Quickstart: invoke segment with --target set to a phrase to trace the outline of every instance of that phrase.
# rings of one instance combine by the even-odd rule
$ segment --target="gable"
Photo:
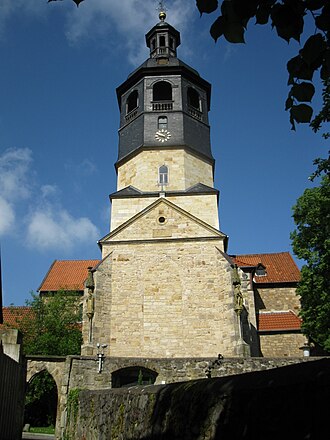
[[[164,198],[160,198],[145,209],[117,228],[112,232],[99,241],[100,243],[108,241],[152,240],[159,239],[212,238],[217,238],[222,240],[227,237],[221,232]]]

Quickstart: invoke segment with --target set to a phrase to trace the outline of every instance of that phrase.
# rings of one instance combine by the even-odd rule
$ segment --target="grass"
[[[47,434],[54,434],[55,432],[55,428],[51,426],[49,427],[30,427],[30,431],[28,431],[32,433]]]

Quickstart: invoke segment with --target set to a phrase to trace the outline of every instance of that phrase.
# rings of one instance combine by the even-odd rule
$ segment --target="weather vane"
[[[162,0],[163,1],[159,1],[158,7],[157,9],[159,13],[159,17],[162,21],[163,20],[166,18],[166,12],[167,10],[164,4],[164,1]]]

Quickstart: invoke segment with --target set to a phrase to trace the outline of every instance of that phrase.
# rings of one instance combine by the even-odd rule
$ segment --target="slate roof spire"
[[[177,56],[176,50],[180,43],[180,33],[173,27],[165,21],[166,17],[166,10],[162,1],[160,1],[158,9],[160,22],[151,29],[146,35],[146,43],[150,50],[150,58],[162,59],[166,59]]]

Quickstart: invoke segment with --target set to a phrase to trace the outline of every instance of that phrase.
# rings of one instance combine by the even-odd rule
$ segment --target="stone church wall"
[[[217,249],[217,241],[196,240],[180,244],[175,241],[129,243],[109,246],[108,250],[112,253],[98,268],[94,275],[95,283],[95,310],[93,332],[93,343],[108,344],[110,356],[173,357],[215,356],[219,351],[226,356],[238,355],[236,346],[238,339],[238,319],[234,309],[234,296],[229,264]],[[185,232],[189,234],[189,226],[185,226]],[[219,247],[223,244],[219,238]],[[82,354],[89,353],[83,349]],[[141,235],[141,227],[137,228]],[[150,230],[150,223],[146,222]]]
[[[278,284],[280,285],[267,287],[257,286],[256,289],[256,299],[255,301],[256,305],[256,309],[262,311],[269,311],[273,310],[277,311],[292,310],[296,313],[298,313],[300,309],[300,302],[299,297],[296,293],[296,286],[289,286]]]
[[[210,195],[203,195],[202,199],[199,195],[184,196],[166,195],[166,199],[208,224],[217,229],[219,228],[217,194],[212,194]],[[111,230],[112,231],[137,214],[159,198],[158,196],[156,197],[138,197],[122,199],[112,199],[112,205]]]

